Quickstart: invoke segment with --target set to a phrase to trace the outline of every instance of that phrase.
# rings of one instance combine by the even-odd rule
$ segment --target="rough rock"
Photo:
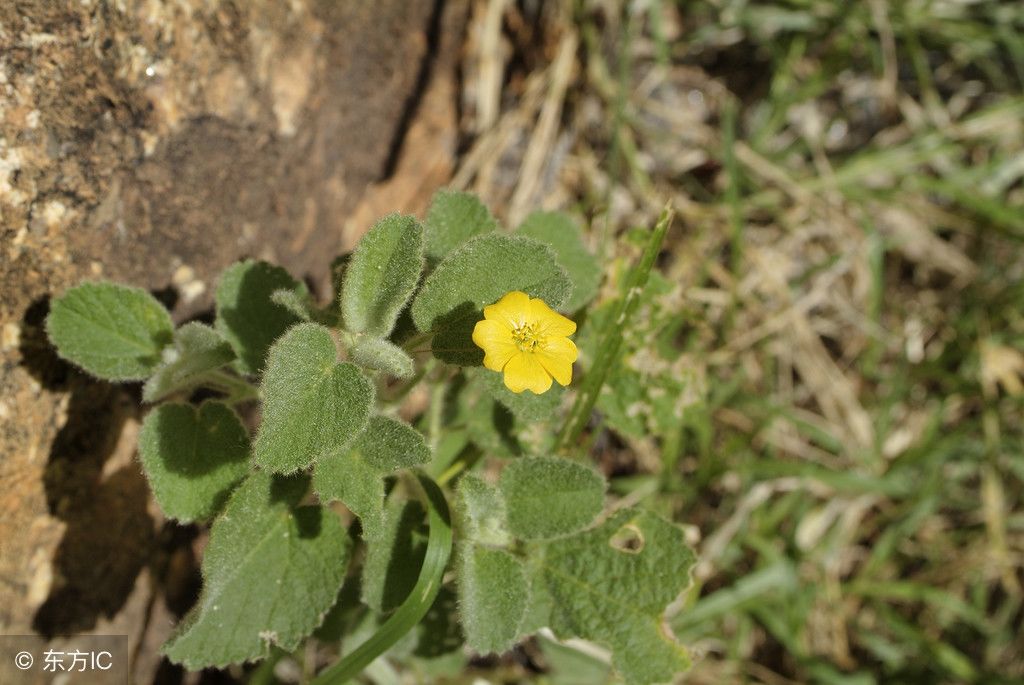
[[[455,65],[466,7],[459,1],[259,0],[133,0],[89,1],[17,0],[0,4],[0,484],[0,633],[74,634],[116,624],[132,634],[147,635],[145,607],[159,605],[168,617],[187,608],[166,585],[191,583],[187,563],[196,530],[170,531],[154,512],[132,452],[131,436],[140,416],[137,390],[98,383],[59,361],[50,351],[41,327],[51,296],[86,278],[110,278],[157,291],[181,320],[207,308],[217,272],[239,257],[269,258],[323,288],[331,259],[354,243],[376,212],[421,209],[433,188],[447,181],[455,146]]]

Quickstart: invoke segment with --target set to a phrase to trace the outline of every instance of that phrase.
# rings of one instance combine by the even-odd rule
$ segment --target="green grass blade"
[[[603,332],[599,351],[589,372],[584,379],[574,403],[560,433],[556,446],[556,451],[567,451],[570,445],[576,445],[590,415],[602,387],[613,365],[618,362],[623,339],[622,331],[626,329],[639,304],[641,294],[658,255],[674,214],[670,206],[665,208],[651,233],[640,261],[628,274],[623,296],[614,316],[610,318],[608,324]]]
[[[425,492],[424,504],[428,508],[429,534],[426,552],[417,583],[404,602],[377,632],[352,652],[325,670],[311,681],[311,685],[340,685],[349,681],[358,675],[373,661],[388,650],[420,622],[433,603],[440,589],[444,573],[451,554],[453,536],[449,511],[442,491],[434,481],[421,473],[418,478]]]

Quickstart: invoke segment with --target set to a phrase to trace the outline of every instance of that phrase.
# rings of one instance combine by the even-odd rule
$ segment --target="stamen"
[[[537,325],[533,323],[523,323],[513,328],[512,335],[513,341],[517,346],[520,351],[529,352],[533,352],[539,344],[543,342],[540,335],[538,334]]]

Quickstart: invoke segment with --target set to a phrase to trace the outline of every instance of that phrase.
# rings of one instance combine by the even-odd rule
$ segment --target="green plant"
[[[622,298],[606,305],[620,317],[601,331],[599,367],[564,426],[560,386],[542,394],[509,391],[471,337],[484,308],[517,291],[569,312],[586,307],[596,295],[600,271],[573,222],[558,214],[535,214],[516,232],[506,234],[474,196],[445,190],[436,197],[424,226],[410,216],[388,215],[370,229],[345,264],[339,296],[320,308],[305,287],[281,268],[253,260],[235,264],[223,274],[216,291],[214,325],[191,322],[176,328],[164,307],[143,290],[110,283],[84,283],[53,301],[46,330],[61,356],[101,379],[144,382],[143,399],[155,405],[144,419],[139,446],[140,463],[166,516],[182,522],[212,523],[202,565],[204,589],[196,605],[163,649],[170,659],[193,670],[277,658],[314,634],[322,643],[343,640],[342,658],[316,675],[315,683],[345,682],[410,634],[418,654],[442,655],[464,642],[474,653],[502,653],[544,626],[560,637],[582,636],[611,648],[614,667],[630,682],[664,681],[690,664],[688,654],[665,629],[664,610],[687,586],[694,558],[679,527],[635,506],[606,509],[606,480],[571,448],[615,355],[615,350],[668,226],[667,214],[655,230]],[[428,387],[429,404],[408,423],[397,417],[404,398],[420,384]],[[456,605],[443,577],[453,570]],[[559,366],[555,380],[567,384],[566,368]],[[259,416],[254,437],[245,426]],[[424,619],[432,627],[410,633]]]

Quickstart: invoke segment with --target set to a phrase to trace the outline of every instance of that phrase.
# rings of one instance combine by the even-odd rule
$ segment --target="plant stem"
[[[227,394],[226,403],[235,404],[259,398],[259,388],[242,378],[222,370],[215,370],[208,373],[201,379],[200,384],[220,390]]]
[[[434,333],[433,331],[427,331],[414,335],[404,342],[400,347],[408,353],[412,353],[424,342],[430,339]]]
[[[417,371],[415,375],[394,391],[394,394],[383,400],[385,405],[391,407],[399,405],[405,398],[424,378],[436,365],[436,360],[431,358]]]
[[[432,451],[436,449],[440,439],[443,427],[444,409],[444,402],[448,387],[446,382],[437,382],[431,390],[430,395],[430,402],[427,409],[428,425],[428,440]]]
[[[475,464],[483,455],[482,451],[477,447],[470,445],[461,452],[452,463],[437,479],[438,485],[444,486],[460,473]]]
[[[272,648],[269,656],[256,667],[249,675],[247,685],[274,685],[278,682],[274,674],[274,670],[278,662],[284,657],[289,656],[289,653],[282,649],[276,646]]]

